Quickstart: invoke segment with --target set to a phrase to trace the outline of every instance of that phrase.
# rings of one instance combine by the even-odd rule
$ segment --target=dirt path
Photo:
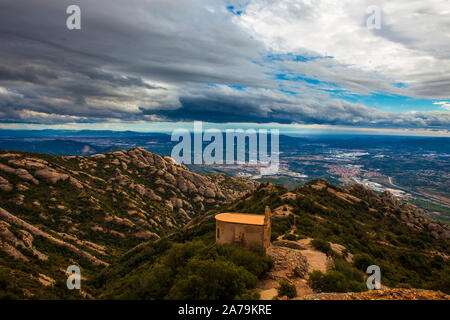
[[[315,250],[311,250],[310,249],[306,250],[302,250],[300,251],[302,255],[306,257],[308,264],[308,273],[313,271],[314,270],[318,270],[324,272],[328,271],[327,270],[327,256],[323,253]]]
[[[318,270],[326,273],[329,263],[326,254],[314,249],[311,244],[311,239],[303,239],[295,242],[289,241],[279,241],[272,244],[267,253],[275,259],[275,267],[264,279],[260,280],[257,286],[257,290],[260,294],[262,300],[271,300],[277,296],[277,290],[280,280],[286,280],[296,286],[298,297],[314,294],[313,290],[307,285],[308,273]]]

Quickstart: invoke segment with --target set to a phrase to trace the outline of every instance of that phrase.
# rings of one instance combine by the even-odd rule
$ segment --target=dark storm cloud
[[[107,121],[111,119],[127,121],[143,120],[150,114],[166,120],[202,120],[212,122],[263,122],[339,124],[412,127],[445,126],[449,123],[448,116],[431,114],[391,114],[315,93],[311,88],[299,85],[296,96],[278,90],[280,85],[274,80],[272,68],[261,63],[270,50],[263,44],[253,39],[232,21],[233,14],[227,10],[225,2],[217,0],[206,1],[194,0],[173,1],[161,0],[144,1],[140,0],[121,1],[93,0],[74,1],[58,0],[3,0],[0,4],[0,122],[58,123]],[[66,27],[66,7],[73,4],[80,4],[82,30],[69,31]],[[373,83],[364,80],[358,85],[367,86]],[[244,89],[230,88],[231,84]]]
[[[37,112],[49,112],[66,116],[76,116],[107,118],[117,117],[123,120],[136,120],[141,114],[138,107],[152,108],[173,107],[179,105],[175,92],[167,92],[166,84],[182,84],[187,88],[190,83],[222,83],[263,86],[270,86],[269,81],[264,80],[262,69],[250,61],[249,57],[257,58],[255,43],[249,43],[247,37],[226,19],[215,17],[203,8],[198,7],[198,1],[183,1],[183,7],[179,1],[130,1],[126,2],[94,1],[79,1],[82,11],[82,31],[70,31],[65,28],[66,7],[74,1],[26,1],[3,1],[0,5],[0,40],[3,45],[0,54],[0,85],[20,95],[1,101],[3,120],[21,120],[13,110],[31,110]],[[123,107],[132,103],[136,108]],[[55,101],[53,109],[48,101]]]
[[[390,127],[395,126],[405,128],[419,127],[424,128],[447,128],[450,121],[450,114],[446,112],[426,112],[392,113],[376,110],[362,105],[341,100],[330,101],[326,99],[303,99],[272,97],[249,96],[241,97],[227,95],[223,94],[215,96],[209,95],[202,97],[185,97],[180,99],[182,107],[170,110],[165,109],[159,110],[141,110],[146,114],[156,115],[164,119],[179,121],[192,121],[197,120],[220,123],[233,122],[255,122],[262,123],[301,124],[357,125],[369,127]]]
[[[31,73],[29,69],[25,72],[14,70],[8,69],[5,67],[1,67],[0,65],[0,80],[15,81],[34,82],[38,81],[38,79],[37,75],[32,72]]]

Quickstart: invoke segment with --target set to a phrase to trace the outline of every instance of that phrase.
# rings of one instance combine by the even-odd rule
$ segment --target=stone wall
[[[238,245],[245,246],[249,246],[252,244],[256,244],[267,248],[268,244],[270,241],[270,234],[267,242],[267,236],[268,230],[267,226],[257,225],[251,225],[216,221],[216,242],[221,244],[226,243],[232,243]]]

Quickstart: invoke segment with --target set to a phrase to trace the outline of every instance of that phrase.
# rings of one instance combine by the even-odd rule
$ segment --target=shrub
[[[358,269],[363,271],[364,272],[366,271],[368,266],[375,264],[376,264],[373,258],[366,254],[355,254],[353,258],[353,265]]]
[[[440,274],[436,273],[435,278],[436,280],[432,282],[430,286],[429,287],[434,290],[439,290],[447,294],[450,294],[450,268],[446,268],[446,269],[441,271]]]
[[[284,234],[290,230],[292,226],[292,222],[290,221],[290,217],[277,217],[272,219],[272,233],[279,234]]]
[[[297,240],[297,236],[293,234],[287,234],[283,236],[283,239],[292,241],[296,241]]]
[[[258,279],[252,274],[242,267],[239,267],[228,261],[212,260],[202,260],[192,259],[188,264],[185,271],[178,278],[173,285],[168,296],[169,299],[181,300],[210,300],[208,299],[231,300],[246,293],[246,289],[254,288]]]
[[[236,300],[260,300],[261,295],[257,292],[252,291],[248,290],[246,290],[243,294],[239,295],[234,298]]]
[[[279,288],[278,289],[278,296],[283,297],[281,296],[286,296],[290,299],[295,298],[297,295],[297,291],[295,286],[287,281],[283,280],[281,280],[279,284],[280,284]]]
[[[260,246],[253,246],[249,248],[239,248],[233,245],[229,244],[225,244],[223,245],[216,245],[217,251],[218,254],[228,260],[229,260],[238,266],[241,266],[259,278],[268,271],[273,268],[274,263],[272,258],[266,255],[262,247]]]
[[[273,259],[265,255],[261,247],[239,248],[232,245],[206,245],[200,241],[175,244],[160,258],[158,263],[154,263],[152,267],[139,276],[134,275],[128,285],[121,288],[122,293],[112,298],[141,299],[181,299],[196,300],[223,299],[227,300],[234,299],[255,299],[259,297],[251,290],[257,285],[257,278],[273,267]]]
[[[208,248],[203,242],[198,241],[194,242],[188,242],[184,244],[175,243],[164,258],[163,263],[173,271],[178,272],[183,268],[192,257],[197,256],[207,256],[209,252]]]
[[[326,273],[325,274],[318,270],[316,270],[309,274],[311,275],[308,280],[308,284],[314,291],[321,292],[347,292],[349,288],[349,283],[345,276],[340,272],[333,270],[331,270]]]
[[[332,252],[331,246],[330,243],[324,240],[320,239],[313,239],[311,243],[313,247],[317,250],[318,250],[327,254],[331,254]]]
[[[272,231],[271,236],[271,242],[273,242],[277,240],[280,235],[279,233],[275,232]]]
[[[334,259],[334,270],[338,271],[345,275],[345,276],[348,280],[352,280],[363,283],[364,279],[364,274],[360,271],[352,266],[352,265],[342,258],[338,257]]]
[[[355,280],[352,280],[348,282],[348,292],[359,292],[366,291],[368,290],[367,286],[364,282],[360,282]]]

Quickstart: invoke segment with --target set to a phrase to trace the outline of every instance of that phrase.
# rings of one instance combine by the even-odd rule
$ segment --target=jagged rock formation
[[[280,242],[273,244],[268,250],[268,254],[273,257],[274,261],[274,268],[268,276],[276,280],[280,280],[286,278],[303,278],[307,275],[309,266],[306,258],[301,252],[300,247],[296,247],[291,245],[287,242]]]
[[[84,211],[95,210],[99,216],[103,214],[103,223],[100,218],[88,223],[90,230],[116,235],[125,233],[140,238],[158,237],[169,229],[178,228],[189,222],[191,218],[240,197],[253,188],[257,183],[250,180],[231,178],[222,174],[208,175],[199,175],[188,170],[185,166],[174,163],[169,157],[162,157],[140,148],[136,148],[128,151],[117,151],[112,153],[89,156],[70,157],[58,157],[22,154],[3,153],[0,162],[0,169],[6,177],[0,177],[0,190],[6,192],[4,199],[8,204],[8,199],[18,206],[17,211],[22,212],[28,208],[38,211],[44,225],[55,220],[47,209],[60,210],[63,218],[58,227],[62,232],[72,228],[80,231],[84,226],[76,222],[76,217],[82,215]],[[46,193],[50,200],[44,206],[41,195]],[[112,224],[123,226],[133,230],[116,230]]]
[[[374,205],[382,206],[385,214],[390,215],[397,216],[410,227],[420,231],[421,230],[428,230],[437,239],[441,237],[446,239],[450,239],[450,230],[449,226],[431,219],[426,215],[424,210],[412,204],[401,201],[388,192],[385,192],[379,195],[371,190],[367,189],[360,185],[352,185],[349,189],[349,191],[364,198],[365,197],[369,197]]]

